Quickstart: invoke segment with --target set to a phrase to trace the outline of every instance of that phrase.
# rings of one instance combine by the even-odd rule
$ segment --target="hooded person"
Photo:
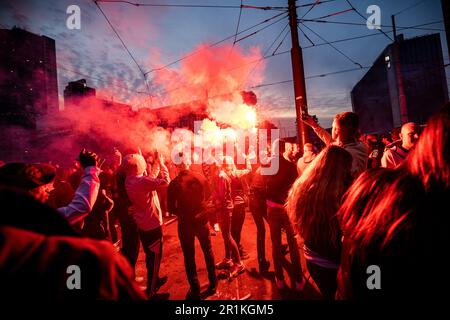
[[[147,279],[147,293],[151,298],[155,295],[159,287],[167,281],[167,277],[161,278],[158,277],[160,264],[162,256],[162,214],[158,196],[156,191],[158,187],[169,184],[170,180],[168,170],[161,155],[156,158],[159,166],[159,172],[153,171],[150,176],[146,175],[147,164],[144,158],[141,154],[129,154],[124,157],[123,162],[124,169],[126,174],[125,185],[126,192],[132,204],[130,210],[138,228],[139,236],[146,255]],[[162,178],[160,179],[156,178],[159,173]]]

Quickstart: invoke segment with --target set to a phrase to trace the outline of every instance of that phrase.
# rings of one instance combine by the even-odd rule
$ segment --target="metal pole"
[[[407,123],[408,121],[407,103],[406,98],[403,79],[403,75],[401,71],[400,53],[397,34],[396,32],[395,17],[393,14],[391,17],[392,21],[394,40],[393,46],[394,60],[396,76],[398,93],[399,107],[401,122],[403,124]]]
[[[294,88],[297,126],[297,137],[299,144],[299,148],[302,153],[303,149],[303,144],[309,141],[306,132],[305,127],[301,119],[303,114],[308,114],[306,92],[306,86],[304,72],[302,50],[299,45],[299,42],[297,26],[297,13],[295,4],[296,0],[288,0],[289,16],[289,20],[292,44],[291,55]]]

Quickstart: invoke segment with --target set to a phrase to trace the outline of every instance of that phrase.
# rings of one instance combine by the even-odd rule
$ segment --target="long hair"
[[[337,211],[341,203],[341,199],[351,182],[351,173],[352,157],[350,153],[341,147],[335,146],[330,146],[322,151],[305,171],[295,182],[291,188],[287,199],[286,208],[291,219],[304,239],[322,239],[327,242],[331,242],[337,245],[340,233],[338,221],[336,218]]]
[[[450,108],[448,104],[444,109],[430,119],[414,150],[410,154],[405,162],[398,168],[393,170],[385,169],[378,169],[370,170],[362,174],[352,186],[344,197],[344,202],[338,213],[344,235],[349,240],[351,252],[357,249],[363,249],[372,246],[377,246],[381,249],[391,242],[399,232],[420,225],[419,221],[424,222],[436,218],[437,213],[429,205],[436,206],[436,200],[444,204],[446,200],[441,196],[447,194],[450,189],[450,151],[449,147],[450,123]],[[421,214],[426,211],[432,211],[427,213],[426,217]]]
[[[415,147],[404,164],[406,170],[411,174],[419,178],[427,191],[433,188],[441,188],[450,189],[450,103],[446,103],[448,104],[439,112],[430,118],[422,134]]]
[[[341,224],[343,234],[351,244],[352,249],[367,247],[377,242],[384,246],[393,236],[397,228],[406,217],[403,210],[399,210],[399,206],[405,209],[405,205],[399,203],[409,195],[405,193],[405,188],[410,181],[402,179],[400,171],[396,170],[381,168],[370,169],[360,175],[344,196],[342,205],[338,212],[338,216]]]

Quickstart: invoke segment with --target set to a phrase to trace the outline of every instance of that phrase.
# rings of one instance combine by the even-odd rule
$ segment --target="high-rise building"
[[[441,4],[444,18],[444,22],[446,33],[447,45],[448,53],[450,56],[450,1],[446,0],[441,0]]]
[[[360,116],[360,128],[365,133],[380,133],[387,132],[402,125],[405,119],[402,119],[400,108],[399,87],[399,75],[403,83],[403,90],[406,100],[406,120],[416,122],[421,124],[425,123],[430,116],[441,108],[448,100],[448,93],[441,42],[439,33],[404,40],[402,34],[398,38],[398,55],[394,50],[394,44],[390,44],[385,48],[369,70],[351,91],[352,104],[353,110]],[[399,63],[400,72],[396,72],[396,63]]]
[[[47,114],[59,112],[56,61],[55,40],[45,36],[41,36],[18,28],[10,29],[0,29],[0,124],[7,125],[18,125],[27,128],[35,128],[37,118]]]

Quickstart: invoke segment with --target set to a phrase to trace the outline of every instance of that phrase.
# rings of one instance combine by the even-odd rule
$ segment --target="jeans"
[[[240,244],[242,230],[245,219],[245,203],[240,203],[242,204],[235,204],[233,210],[231,224],[231,234],[232,236],[239,248],[241,247],[241,242]]]
[[[293,273],[294,279],[298,282],[300,282],[302,278],[302,270],[300,261],[299,250],[296,238],[294,236],[294,230],[290,220],[284,208],[276,208],[267,206],[267,213],[271,236],[272,244],[272,253],[276,278],[280,281],[284,279],[282,260],[283,259],[281,242],[282,238],[282,229],[286,230],[286,234],[291,260],[293,267]]]
[[[219,212],[218,215],[219,224],[224,242],[225,250],[225,258],[230,259],[231,257],[236,264],[241,262],[239,250],[237,245],[231,234],[231,212]]]
[[[211,239],[209,231],[209,224],[205,221],[189,221],[189,222],[180,220],[178,223],[178,234],[184,257],[184,261],[186,273],[192,294],[200,294],[200,285],[197,274],[195,255],[195,238],[198,238],[205,260],[208,276],[210,286],[214,288],[217,284],[217,279],[215,269],[214,255],[212,249]]]
[[[118,215],[121,228],[122,246],[121,252],[127,259],[134,270],[138,258],[140,246],[139,239],[139,234],[137,226],[135,221],[133,217],[128,213],[128,209],[124,208]]]
[[[141,241],[146,257],[147,279],[147,293],[151,296],[156,293],[156,288],[161,260],[162,256],[162,229],[163,228],[159,227],[149,231],[145,231],[139,230],[139,234]]]
[[[257,230],[257,250],[258,262],[260,265],[266,261],[265,248],[265,237],[266,231],[264,221],[268,222],[267,215],[267,209],[266,202],[265,198],[261,195],[254,192],[250,197],[250,208]]]

